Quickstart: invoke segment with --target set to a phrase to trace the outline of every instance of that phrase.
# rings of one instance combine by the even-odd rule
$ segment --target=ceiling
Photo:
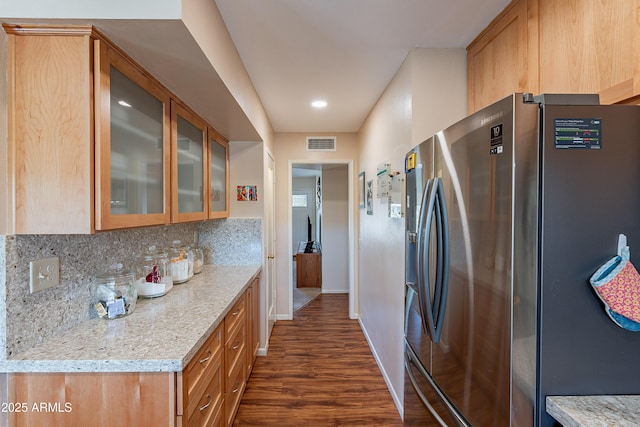
[[[282,132],[357,132],[380,96],[399,68],[411,48],[464,48],[506,7],[510,0],[222,0],[216,0],[217,5],[275,131]],[[325,109],[317,110],[310,107],[311,100],[324,99],[329,104]]]

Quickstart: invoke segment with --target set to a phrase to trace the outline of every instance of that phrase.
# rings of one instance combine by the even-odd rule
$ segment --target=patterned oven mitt
[[[640,331],[640,276],[630,260],[630,253],[625,234],[620,234],[618,241],[618,254],[600,267],[590,278],[590,282],[597,295],[604,304],[606,313],[618,326],[631,331]]]

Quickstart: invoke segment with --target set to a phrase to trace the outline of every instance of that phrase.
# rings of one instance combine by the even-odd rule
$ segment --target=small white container
[[[174,240],[171,246],[166,248],[171,264],[173,284],[178,284],[187,282],[193,276],[194,260],[193,252],[191,250],[189,246],[182,246],[180,240]]]
[[[162,296],[169,292],[173,288],[172,268],[167,253],[159,250],[154,246],[150,246],[146,252],[142,253],[137,257],[134,268],[136,277],[136,286],[139,297],[148,298],[152,298]]]

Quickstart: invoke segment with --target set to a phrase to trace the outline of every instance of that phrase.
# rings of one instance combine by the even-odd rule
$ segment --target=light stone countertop
[[[640,426],[640,395],[605,395],[601,396],[546,396],[546,411],[557,421],[565,427],[613,427]]]
[[[208,337],[221,322],[261,268],[259,265],[232,266],[217,266],[205,265],[203,271],[184,284],[174,285],[172,290],[164,296],[151,299],[138,299],[135,310],[130,314],[119,319],[106,320],[97,318],[88,320],[40,344],[5,361],[0,361],[0,372],[181,372]]]

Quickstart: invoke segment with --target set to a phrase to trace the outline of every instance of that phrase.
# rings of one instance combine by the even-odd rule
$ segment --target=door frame
[[[355,201],[354,166],[354,161],[346,159],[337,159],[333,160],[327,159],[318,160],[306,159],[301,159],[297,160],[289,160],[287,171],[288,176],[287,187],[287,235],[288,249],[287,264],[288,278],[287,282],[288,302],[288,311],[285,317],[278,317],[278,320],[293,320],[293,277],[292,279],[293,260],[292,227],[292,206],[291,197],[293,190],[293,178],[292,170],[294,164],[317,164],[322,165],[329,164],[333,165],[338,164],[346,165],[348,170],[348,179],[347,183],[348,191],[348,260],[349,264],[348,268],[349,286],[349,318],[354,319],[358,319],[357,294],[355,256],[356,247],[355,240],[355,212],[354,205]]]
[[[276,161],[271,151],[265,146],[264,153],[264,177],[265,193],[264,216],[263,249],[263,258],[264,267],[262,277],[262,283],[260,287],[261,301],[261,320],[260,347],[258,351],[258,355],[266,355],[268,348],[269,338],[276,321],[277,313],[275,301],[277,293],[277,268],[275,256],[277,235],[275,219],[276,199]],[[269,164],[273,165],[272,182],[269,184]],[[273,306],[269,307],[271,302],[273,302]],[[272,188],[266,188],[270,184]],[[271,227],[271,233],[267,230]]]

